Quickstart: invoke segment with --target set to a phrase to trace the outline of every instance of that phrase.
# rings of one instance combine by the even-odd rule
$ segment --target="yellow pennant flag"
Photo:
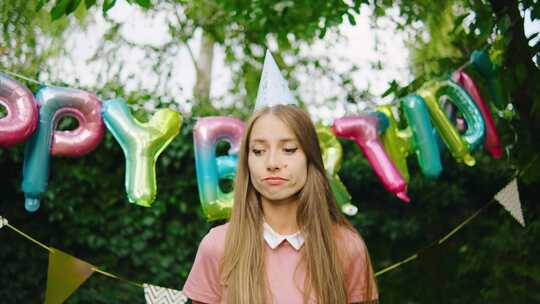
[[[61,304],[93,274],[92,265],[88,263],[54,248],[50,248],[48,271],[47,286],[46,293],[45,304]]]

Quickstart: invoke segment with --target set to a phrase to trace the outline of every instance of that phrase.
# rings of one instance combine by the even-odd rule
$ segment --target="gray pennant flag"
[[[4,218],[1,215],[0,217],[0,229],[3,228],[3,227],[8,225],[8,220]]]
[[[525,228],[525,223],[521,206],[517,184],[517,180],[515,178],[500,191],[495,195],[495,199],[511,214],[513,218],[517,221]]]

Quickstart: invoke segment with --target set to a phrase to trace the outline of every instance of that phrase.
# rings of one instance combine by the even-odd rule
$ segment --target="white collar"
[[[297,250],[301,248],[304,243],[304,239],[300,231],[292,234],[286,235],[282,235],[274,231],[268,223],[264,222],[263,225],[263,235],[265,240],[270,248],[274,249],[278,247],[284,240],[287,240],[291,246]]]

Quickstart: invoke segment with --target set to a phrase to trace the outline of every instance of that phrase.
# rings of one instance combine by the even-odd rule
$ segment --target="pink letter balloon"
[[[36,128],[38,119],[38,107],[33,95],[25,86],[11,79],[6,75],[0,72],[0,105],[4,107],[7,112],[6,116],[0,119],[0,147],[8,147],[23,142],[30,137]]]
[[[339,118],[335,120],[332,128],[336,136],[355,141],[358,145],[368,160],[377,175],[387,190],[394,194],[405,202],[411,201],[406,192],[406,182],[390,158],[385,151],[379,136],[388,126],[388,120],[384,114],[380,112],[373,112],[364,114]]]

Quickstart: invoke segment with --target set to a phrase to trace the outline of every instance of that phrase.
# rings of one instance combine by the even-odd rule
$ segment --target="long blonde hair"
[[[305,238],[302,261],[306,270],[306,279],[304,285],[304,304],[308,301],[310,295],[313,291],[319,304],[332,303],[347,303],[347,297],[343,260],[336,245],[336,227],[341,226],[355,230],[339,211],[336,205],[325,171],[315,127],[307,114],[297,107],[280,105],[260,110],[249,121],[241,145],[235,183],[235,197],[225,241],[225,249],[221,269],[221,284],[227,288],[227,302],[232,304],[265,303],[269,292],[267,285],[264,261],[263,220],[263,213],[259,197],[250,179],[248,164],[249,142],[253,126],[259,117],[271,113],[280,119],[292,130],[307,158],[307,176],[305,185],[298,195],[299,204],[297,212],[297,222]]]

